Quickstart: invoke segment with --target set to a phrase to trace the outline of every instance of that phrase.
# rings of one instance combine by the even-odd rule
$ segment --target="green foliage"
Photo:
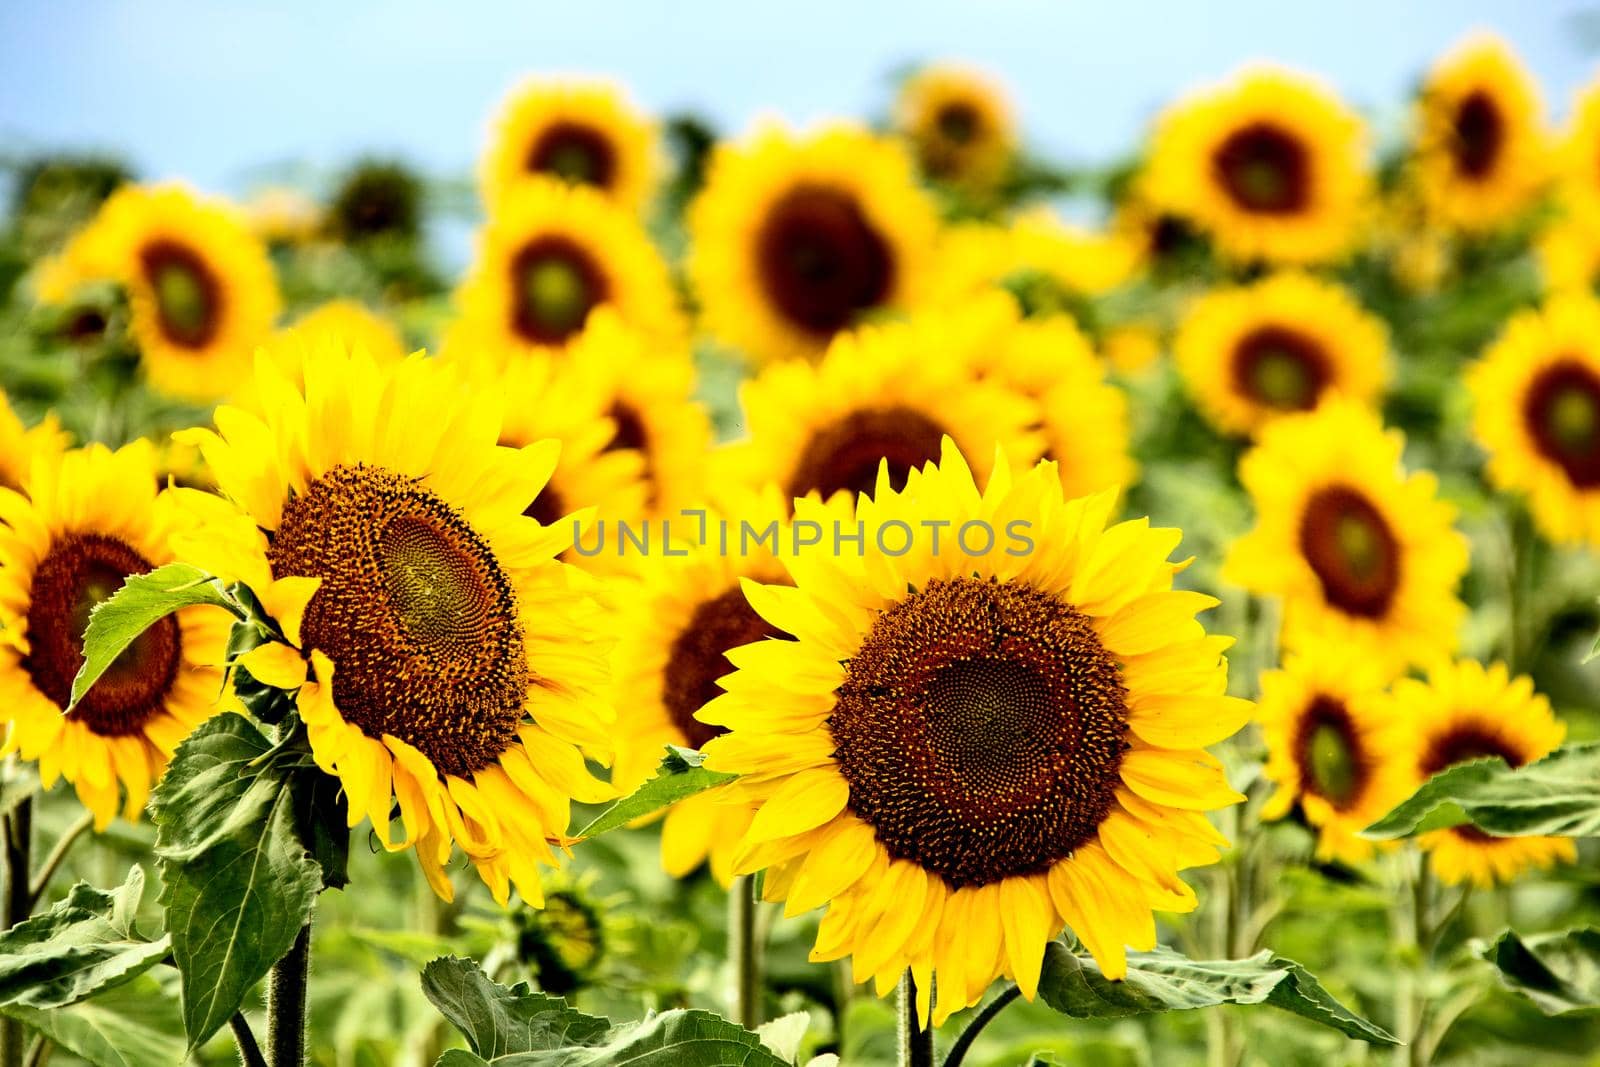
[[[1050,1007],[1075,1018],[1117,1018],[1151,1013],[1212,1007],[1224,1004],[1269,1004],[1371,1044],[1398,1044],[1396,1039],[1386,1031],[1351,1012],[1331,996],[1303,966],[1265,950],[1244,960],[1194,961],[1168,949],[1129,953],[1127,978],[1115,982],[1106,978],[1090,955],[1072,952],[1057,942],[1047,947],[1038,993]]]
[[[1483,759],[1452,766],[1429,780],[1414,795],[1363,832],[1374,839],[1396,839],[1468,823],[1494,836],[1593,836],[1600,833],[1600,742],[1566,744],[1537,762],[1514,769],[1498,759]]]
[[[1478,954],[1497,968],[1505,986],[1529,999],[1544,1013],[1551,1016],[1600,1016],[1600,929],[1588,927],[1524,938],[1508,929],[1491,943],[1479,948]]]
[[[144,871],[135,865],[120,888],[104,892],[81,882],[70,889],[65,898],[45,913],[25,920],[0,935],[0,1010],[12,1015],[17,1007],[31,1011],[48,1011],[72,1005],[101,991],[130,981],[161,961],[170,948],[166,936],[153,941],[138,933],[135,918],[144,887]]]
[[[713,771],[704,767],[704,755],[695,750],[668,744],[667,754],[660,764],[656,775],[629,796],[613,803],[576,836],[583,838],[591,838],[625,826],[641,818],[656,814],[679,801],[734,779],[736,775]]]
[[[477,1067],[492,1063],[498,1067],[681,1067],[788,1067],[785,1061],[762,1044],[759,1036],[707,1011],[678,1009],[661,1013],[635,1023],[613,1025],[609,1020],[575,1011],[562,999],[530,991],[525,984],[508,989],[488,979],[474,961],[446,958],[431,962],[422,974],[425,994],[466,1038],[472,1051],[452,1050],[440,1058],[437,1067]]]
[[[185,1047],[177,1006],[166,990],[149,974],[72,1006],[52,1009],[6,1008],[6,1013],[96,1067],[171,1067],[184,1061]]]
[[[312,912],[324,873],[303,842],[296,811],[294,772],[309,765],[309,756],[294,745],[271,746],[254,725],[239,715],[224,712],[203,724],[180,746],[151,803],[157,830],[156,848],[166,887],[163,895],[174,958],[181,973],[183,1021],[192,1046],[204,1041],[240,1009],[254,984],[286,953]]]
[[[159,620],[184,608],[201,605],[213,605],[240,616],[239,606],[214,579],[199,569],[185,563],[172,563],[143,575],[130,576],[116,593],[93,608],[84,637],[84,662],[72,684],[71,704],[76,705],[92,686],[127,648],[147,629]]]

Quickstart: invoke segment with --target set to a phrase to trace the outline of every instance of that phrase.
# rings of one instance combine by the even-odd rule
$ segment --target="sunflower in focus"
[[[111,280],[127,287],[132,311],[132,330],[146,375],[158,391],[189,399],[207,400],[228,394],[247,373],[255,347],[268,336],[281,306],[277,283],[266,249],[235,210],[220,202],[201,200],[180,185],[125,186],[108,199],[96,217],[70,243],[51,272],[52,283],[41,295],[48,303],[66,298],[77,285],[94,280]]]
[[[1557,543],[1600,545],[1600,300],[1576,293],[1554,297],[1542,308],[1518,313],[1467,376],[1475,407],[1474,430],[1489,455],[1488,474],[1500,489],[1526,494],[1531,512],[1545,535]]]
[[[554,559],[571,537],[523,515],[554,467],[558,446],[550,441],[515,450],[496,445],[500,430],[492,405],[465,392],[455,369],[417,355],[389,368],[329,337],[319,337],[323,350],[306,362],[303,390],[270,357],[257,359],[256,398],[251,407],[219,407],[216,430],[186,431],[205,455],[226,501],[188,491],[186,501],[201,523],[183,544],[184,558],[253,590],[290,643],[261,645],[239,662],[258,681],[294,692],[318,768],[340,780],[349,802],[350,825],[367,818],[387,850],[413,849],[434,891],[448,900],[453,891],[443,866],[458,845],[501,904],[513,885],[530,905],[541,901],[540,866],[556,866],[555,846],[565,845],[571,800],[598,801],[613,795],[585,766],[585,756],[607,759],[612,716],[601,695],[609,647],[601,638],[584,576]],[[395,807],[404,828],[397,839],[390,825]]]
[[[917,187],[911,162],[899,145],[853,125],[835,124],[800,137],[777,125],[764,126],[745,140],[717,146],[711,159],[704,188],[690,208],[688,272],[702,307],[705,327],[720,341],[760,361],[819,357],[834,335],[875,314],[908,308],[923,299],[938,226],[933,204]]]
[[[91,608],[121,588],[125,576],[143,574],[174,560],[173,541],[186,523],[170,492],[158,492],[153,450],[142,440],[113,453],[98,443],[76,451],[36,453],[25,493],[0,487],[0,717],[7,725],[4,751],[37,763],[45,787],[64,777],[103,831],[120,808],[128,820],[136,820],[173,751],[193,727],[216,711],[232,616],[211,606],[187,608],[156,623],[132,643],[70,711],[71,683],[84,663],[82,636]]]
[[[746,582],[786,586],[792,584],[774,552],[786,535],[781,531],[773,541],[758,539],[769,526],[781,529],[788,524],[788,502],[770,485],[764,493],[739,494],[736,503],[707,511],[701,531],[687,526],[686,556],[656,555],[642,559],[637,588],[622,606],[617,623],[618,643],[614,665],[615,705],[619,710],[618,735],[627,740],[618,749],[612,781],[621,793],[630,793],[654,774],[668,744],[698,749],[727,730],[698,720],[698,710],[723,693],[717,681],[734,671],[725,654],[736,648],[783,634],[758,614],[745,595]],[[673,877],[683,878],[709,860],[712,876],[725,887],[731,884],[733,853],[752,816],[748,805],[729,801],[725,790],[714,790],[683,799],[668,811],[661,830],[662,867]]]
[[[480,233],[475,259],[457,295],[459,315],[446,334],[445,353],[469,360],[494,359],[505,365],[515,358],[557,355],[581,334],[592,312],[608,305],[626,322],[671,345],[681,343],[688,329],[667,267],[638,220],[591,188],[539,180],[492,217]]]
[[[1197,903],[1178,870],[1215,861],[1224,842],[1202,813],[1241,800],[1206,747],[1232,734],[1250,717],[1250,703],[1225,695],[1227,638],[1208,636],[1193,615],[1217,603],[1212,597],[1171,588],[1178,531],[1154,529],[1143,519],[1107,527],[1115,493],[1066,501],[1048,463],[1014,476],[1003,454],[983,492],[948,437],[940,461],[913,472],[905,489],[859,498],[856,515],[867,532],[863,554],[799,553],[784,559],[795,587],[749,585],[747,595],[761,617],[793,640],[770,639],[727,653],[738,669],[699,717],[730,732],[707,743],[707,766],[745,776],[727,786],[757,808],[734,864],[737,873],[766,868],[765,894],[794,914],[826,905],[811,960],[852,959],[853,976],[885,994],[909,967],[917,984],[919,1016],[936,1024],[977,1001],[997,975],[1008,975],[1033,998],[1046,944],[1069,926],[1111,980],[1126,973],[1125,946],[1154,947],[1153,910],[1188,911]],[[879,541],[896,527],[991,525],[997,533],[1024,522],[1033,550],[934,548],[926,536],[898,555]],[[796,520],[831,518],[817,501],[801,500]]]
[[[1463,660],[1433,668],[1426,682],[1408,678],[1395,683],[1389,713],[1394,721],[1406,724],[1409,736],[1404,749],[1413,788],[1453,765],[1483,758],[1499,758],[1515,769],[1543,757],[1563,742],[1566,727],[1553,716],[1548,700],[1534,691],[1532,680],[1526,676],[1511,677],[1505,665]],[[1417,841],[1428,853],[1434,873],[1447,884],[1470,882],[1485,887],[1513,879],[1525,870],[1576,861],[1576,850],[1572,839],[1552,837],[1494,837],[1468,825],[1424,833]]]
[[[1002,285],[1018,292],[1034,311],[1075,311],[1074,301],[1104,295],[1133,280],[1141,264],[1140,246],[1119,231],[1095,232],[1067,224],[1050,211],[1032,211],[1003,226],[985,223],[963,223],[950,226],[940,238],[932,302],[938,304],[967,298]]]
[[[936,180],[980,190],[990,189],[1004,178],[1016,149],[1017,131],[1012,105],[1001,85],[983,71],[952,64],[936,64],[922,68],[903,82],[895,106],[895,126],[912,146],[923,173]]]
[[[1388,377],[1387,331],[1381,320],[1364,310],[1343,287],[1296,272],[1285,272],[1246,285],[1207,292],[1194,303],[1179,327],[1174,348],[1176,362],[1191,393],[1214,426],[1227,433],[1252,434],[1281,413],[1308,411],[1333,392],[1368,404],[1378,401]]]
[[[1229,83],[1197,94],[1173,106],[1159,119],[1141,187],[1154,209],[1192,221],[1212,238],[1218,250],[1231,259],[1306,264],[1334,261],[1349,249],[1370,192],[1365,131],[1359,119],[1327,88],[1305,76],[1269,67],[1246,71]]]
[[[1039,404],[999,377],[980,374],[985,345],[1006,343],[1017,322],[1015,309],[997,311],[993,301],[981,301],[950,311],[927,311],[907,321],[869,327],[839,335],[818,364],[796,360],[770,365],[742,385],[740,395],[748,437],[717,452],[719,482],[757,488],[773,483],[789,498],[816,494],[824,501],[841,492],[852,494],[874,491],[881,463],[886,463],[892,486],[901,487],[912,470],[939,458],[941,439],[947,435],[978,458],[983,475],[998,445],[1015,462],[1032,463],[1044,449]]]
[[[529,79],[511,91],[494,122],[490,140],[479,166],[483,200],[495,211],[526,187],[531,180],[552,179],[593,188],[627,210],[641,213],[653,193],[660,173],[659,147],[654,123],[635,108],[619,85],[603,82]]]
[[[33,427],[28,427],[12,409],[4,392],[0,390],[0,489],[23,490],[32,468],[33,459],[37,455],[49,456],[61,453],[69,443],[69,436],[61,428],[55,414],[49,414]]]
[[[1470,231],[1489,229],[1512,220],[1530,206],[1548,178],[1547,140],[1537,86],[1503,41],[1487,35],[1470,39],[1437,63],[1426,79],[1417,104],[1417,130],[1413,162],[1420,191],[1430,215],[1447,225]]]
[[[1455,591],[1469,561],[1466,540],[1452,528],[1456,509],[1438,498],[1436,477],[1429,472],[1406,473],[1402,468],[1403,435],[1384,428],[1378,415],[1365,405],[1333,397],[1312,412],[1284,415],[1266,426],[1239,465],[1239,475],[1255,506],[1256,526],[1232,545],[1223,568],[1225,579],[1253,592],[1284,598],[1283,643],[1289,651],[1312,653],[1324,646],[1346,648],[1393,676],[1412,664],[1426,664],[1453,652],[1465,610]]]
[[[1330,644],[1307,654],[1289,657],[1282,668],[1263,672],[1257,714],[1269,753],[1265,774],[1277,787],[1261,813],[1266,820],[1284,817],[1297,803],[1318,836],[1317,858],[1352,864],[1364,862],[1374,854],[1374,843],[1359,835],[1406,797],[1411,781],[1393,755],[1398,745],[1397,724],[1381,705],[1387,677],[1370,662]]]

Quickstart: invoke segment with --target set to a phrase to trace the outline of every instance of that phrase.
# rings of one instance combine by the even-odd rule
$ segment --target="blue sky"
[[[183,177],[206,189],[239,194],[267,168],[295,160],[328,169],[364,150],[398,153],[436,174],[466,173],[481,142],[487,115],[517,75],[531,71],[601,72],[622,78],[651,109],[697,108],[731,131],[765,110],[801,119],[832,113],[882,110],[888,71],[915,59],[961,57],[1000,71],[1012,87],[1033,144],[1068,160],[1104,160],[1130,147],[1158,104],[1189,86],[1217,78],[1248,59],[1271,58],[1321,73],[1384,126],[1398,121],[1400,99],[1427,61],[1473,27],[1491,27],[1508,37],[1540,79],[1553,112],[1563,115],[1573,90],[1599,69],[1600,9],[1582,3],[1362,0],[1318,5],[1271,0],[1224,3],[1052,0],[760,3],[749,0],[426,3],[410,0],[305,3],[73,0],[7,0],[0,8],[0,150],[47,146],[117,148],[149,177]]]

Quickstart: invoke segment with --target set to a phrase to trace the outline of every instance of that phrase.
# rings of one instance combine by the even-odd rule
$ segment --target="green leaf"
[[[1196,961],[1161,946],[1150,952],[1129,952],[1127,977],[1119,982],[1106,979],[1091,956],[1076,954],[1058,942],[1047,946],[1039,988],[1040,998],[1053,1009],[1076,1018],[1117,1018],[1151,1013],[1212,1007],[1223,1004],[1269,1004],[1371,1044],[1399,1044],[1391,1034],[1349,1011],[1332,997],[1304,967],[1265,950],[1243,960]]]
[[[184,608],[201,605],[214,605],[240,616],[240,609],[215,580],[199,569],[185,563],[172,563],[145,574],[128,577],[118,591],[91,610],[83,647],[84,662],[73,681],[69,711],[116,660],[145,630],[164,617]]]
[[[1515,769],[1492,757],[1452,766],[1429,780],[1416,793],[1362,833],[1377,840],[1401,838],[1468,823],[1493,836],[1557,836],[1576,837],[1600,835],[1600,741],[1564,745],[1537,762]]]
[[[7,1008],[4,1012],[51,1039],[56,1044],[97,1067],[174,1067],[184,1061],[185,1049],[177,1007],[160,983],[148,975],[82,1003],[58,1009]]]
[[[810,1024],[810,1014],[799,1010],[757,1026],[756,1031],[763,1045],[788,1063],[795,1063],[798,1059],[802,1043]]]
[[[609,1020],[575,1011],[562,999],[531,991],[525,983],[509,989],[489,980],[474,961],[448,957],[429,964],[423,975],[424,993],[466,1037],[472,1050],[447,1051],[435,1067],[606,1067],[789,1067],[789,1063],[767,1050],[758,1035],[712,1013],[699,1010],[672,1010],[636,1022],[612,1026]]]
[[[27,919],[0,935],[0,1011],[14,1006],[42,1010],[62,1008],[132,979],[159,962],[170,950],[166,936],[154,941],[139,934],[133,922],[144,887],[143,869],[134,866],[121,887],[105,892],[80,882],[46,913]]]
[[[226,712],[205,722],[180,746],[152,799],[152,815],[157,827],[156,851],[161,863],[173,955],[182,976],[182,1016],[192,1047],[206,1040],[240,1008],[252,988],[287,951],[310,916],[324,876],[300,839],[292,776],[302,768],[303,755],[288,746],[273,747],[247,719]]]
[[[593,837],[625,826],[639,819],[659,812],[679,801],[734,779],[736,775],[710,770],[704,767],[704,755],[696,750],[667,745],[667,753],[655,775],[632,794],[611,804],[578,834],[579,839]]]
[[[1478,948],[1478,955],[1496,967],[1507,987],[1531,1000],[1541,1011],[1550,1016],[1600,1015],[1600,929],[1589,927],[1523,938],[1509,929],[1491,943]]]

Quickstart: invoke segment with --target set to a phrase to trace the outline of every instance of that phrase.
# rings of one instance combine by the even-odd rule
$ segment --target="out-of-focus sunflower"
[[[1387,678],[1368,661],[1332,644],[1287,659],[1283,668],[1262,673],[1258,715],[1269,754],[1265,774],[1277,787],[1261,814],[1268,819],[1282,818],[1297,803],[1318,835],[1318,858],[1356,864],[1373,856],[1374,843],[1358,835],[1407,796],[1411,780],[1394,753],[1403,740],[1399,726],[1380,706]]]
[[[520,359],[500,369],[491,362],[478,362],[471,371],[475,379],[503,399],[502,444],[519,447],[547,438],[561,442],[560,459],[549,480],[529,507],[528,513],[546,525],[583,508],[595,508],[597,517],[610,523],[676,515],[680,509],[702,501],[711,433],[705,409],[692,398],[695,373],[687,350],[666,347],[626,324],[609,308],[598,309],[562,360]]]
[[[0,489],[24,490],[35,456],[49,456],[61,453],[69,443],[69,435],[61,429],[57,417],[52,413],[32,427],[28,427],[12,409],[4,392],[0,390]]]
[[[277,281],[265,248],[234,209],[222,202],[203,200],[181,186],[126,186],[109,198],[95,219],[70,242],[51,274],[52,282],[40,296],[48,302],[64,301],[78,284],[107,278],[127,287],[132,311],[132,330],[146,375],[159,391],[200,401],[226,395],[247,375],[254,349],[269,333],[281,307]]]
[[[612,782],[622,793],[630,793],[654,773],[668,744],[699,748],[727,730],[698,720],[697,711],[724,692],[716,682],[733,672],[727,651],[782,633],[755,612],[742,586],[748,580],[770,585],[790,585],[788,575],[772,550],[782,545],[788,520],[788,502],[771,486],[761,493],[734,493],[735,503],[707,511],[703,532],[686,528],[685,556],[652,555],[641,562],[637,589],[626,598],[617,620],[618,645],[614,664],[615,705],[619,710],[619,745]],[[709,860],[712,875],[724,886],[731,885],[733,853],[752,816],[748,805],[728,802],[724,790],[712,790],[673,805],[662,826],[661,855],[663,868],[674,877],[684,877]],[[754,540],[775,523],[780,530],[775,540]]]
[[[1583,87],[1576,96],[1567,132],[1561,144],[1558,159],[1558,193],[1564,211],[1591,235],[1600,235],[1600,79]]]
[[[496,359],[504,365],[517,358],[558,354],[580,334],[594,309],[611,306],[624,321],[669,345],[680,344],[688,329],[668,269],[636,217],[590,188],[541,179],[531,184],[493,216],[480,233],[475,259],[457,295],[459,316],[449,328],[444,346],[448,355],[471,360]]]
[[[358,162],[344,175],[331,197],[326,223],[335,237],[354,245],[382,242],[410,243],[416,240],[422,230],[424,190],[422,179],[407,165],[396,160],[368,159]]]
[[[1571,218],[1563,216],[1544,226],[1535,241],[1535,251],[1547,292],[1577,291],[1583,293],[1593,293],[1600,278],[1600,229],[1591,230],[1587,224],[1575,224]]]
[[[1477,36],[1463,43],[1437,63],[1427,77],[1418,99],[1413,163],[1419,188],[1429,214],[1443,224],[1471,231],[1487,229],[1511,221],[1529,207],[1549,176],[1548,144],[1537,86],[1504,42],[1492,36]]]
[[[304,244],[316,238],[325,225],[323,210],[310,196],[300,190],[285,186],[272,186],[257,191],[243,206],[252,232],[268,245],[281,246]]]
[[[947,434],[972,455],[984,475],[998,445],[1016,463],[1032,463],[1044,447],[1038,404],[999,377],[980,374],[985,345],[1006,343],[1016,315],[999,315],[987,300],[947,311],[927,311],[907,321],[867,327],[838,336],[820,363],[793,360],[769,366],[740,388],[748,437],[716,454],[722,480],[754,489],[773,483],[788,497],[869,492],[876,486],[880,461],[886,461],[891,484],[900,488],[911,470],[938,459],[941,439]]]
[[[294,320],[293,329],[303,336],[309,337],[317,334],[346,339],[351,347],[364,349],[380,365],[398,363],[407,354],[404,340],[393,322],[356,300],[342,298],[327,301]]]
[[[584,755],[607,757],[612,716],[601,695],[609,647],[601,638],[582,574],[553,559],[571,540],[523,515],[555,465],[557,446],[549,441],[518,450],[497,446],[500,425],[490,403],[466,393],[454,369],[418,355],[383,369],[369,356],[323,336],[324,351],[306,362],[303,391],[269,358],[258,359],[254,408],[218,409],[218,431],[185,431],[206,456],[226,501],[190,492],[185,498],[204,523],[183,545],[184,558],[253,589],[293,644],[263,644],[240,662],[259,681],[294,691],[317,766],[343,783],[352,827],[366,817],[387,849],[413,848],[433,889],[448,900],[453,891],[443,868],[455,844],[461,848],[500,902],[513,884],[530,905],[541,901],[540,865],[556,865],[552,844],[565,844],[571,799],[599,802],[613,794],[586,769]],[[398,841],[391,835],[391,813],[397,806],[404,830]]]
[[[1003,87],[985,72],[962,65],[939,63],[922,68],[903,81],[895,106],[895,126],[911,143],[923,172],[936,180],[980,190],[989,189],[1005,177],[1015,151],[1017,136],[1012,105]]]
[[[1543,757],[1562,742],[1566,728],[1552,714],[1548,700],[1534,691],[1532,680],[1526,676],[1511,677],[1504,664],[1485,665],[1469,659],[1434,667],[1426,682],[1405,678],[1395,685],[1386,713],[1405,726],[1407,735],[1399,751],[1414,787],[1453,764],[1496,756],[1515,768]],[[1417,842],[1428,851],[1433,871],[1447,884],[1470,881],[1481,886],[1510,881],[1524,871],[1577,859],[1573,840],[1553,837],[1493,837],[1468,825],[1423,834]]]
[[[1141,262],[1141,248],[1126,234],[1118,231],[1096,232],[1069,225],[1053,213],[1043,210],[1026,213],[1006,226],[983,223],[964,223],[949,227],[940,239],[931,303],[940,304],[967,298],[999,285],[1017,291],[1036,311],[1074,310],[1073,301],[1105,294],[1133,280]]]
[[[1352,401],[1332,397],[1313,412],[1280,416],[1261,431],[1257,445],[1240,460],[1239,475],[1256,509],[1256,526],[1231,546],[1223,571],[1226,579],[1254,592],[1282,596],[1284,603],[1283,643],[1290,650],[1311,653],[1323,645],[1347,648],[1393,675],[1414,664],[1427,664],[1454,651],[1465,610],[1455,591],[1468,562],[1467,542],[1452,526],[1456,509],[1437,497],[1437,478],[1429,472],[1406,473],[1401,466],[1404,438],[1397,430],[1385,430],[1377,413]]]
[[[529,79],[511,91],[494,121],[488,146],[480,162],[480,183],[484,201],[492,212],[540,177],[593,187],[629,211],[642,212],[654,191],[661,166],[655,124],[635,108],[619,85],[603,81]]]
[[[1105,371],[1088,340],[1068,316],[1053,315],[1018,321],[1015,303],[1003,295],[992,293],[951,318],[952,327],[947,333],[973,358],[980,373],[1037,401],[1045,458],[1054,461],[1066,495],[1071,498],[1114,487],[1126,488],[1138,478],[1138,466],[1131,456],[1126,396],[1105,378]],[[929,331],[941,332],[932,314],[928,312]]]
[[[1268,67],[1245,71],[1229,83],[1179,101],[1159,119],[1141,188],[1155,210],[1191,220],[1210,236],[1220,252],[1232,259],[1304,264],[1336,260],[1349,249],[1370,191],[1366,134],[1360,121],[1330,90],[1307,76]]]
[[[1033,998],[1046,944],[1068,925],[1112,980],[1125,974],[1125,946],[1154,947],[1153,910],[1187,911],[1197,900],[1177,871],[1216,860],[1222,840],[1201,813],[1241,800],[1205,747],[1233,734],[1250,716],[1249,702],[1226,696],[1225,638],[1208,637],[1193,616],[1217,602],[1201,594],[1171,589],[1178,530],[1151,529],[1145,519],[1106,528],[1114,493],[1065,501],[1048,463],[1014,476],[1002,456],[983,493],[948,438],[940,463],[915,471],[905,491],[861,498],[856,513],[867,531],[864,554],[798,554],[784,559],[797,588],[747,585],[747,595],[761,617],[794,640],[767,640],[727,654],[738,670],[699,718],[731,731],[707,743],[708,766],[746,776],[728,786],[758,807],[735,863],[737,872],[768,868],[764,892],[793,914],[827,904],[811,959],[852,957],[853,975],[885,994],[909,967],[924,1020],[937,977],[936,1024],[979,999],[998,974],[1010,975]],[[891,555],[877,536],[894,525],[990,523],[999,531],[1015,520],[1027,523],[1032,552],[934,550],[923,536],[903,555]],[[796,518],[827,519],[820,503],[802,499]]]
[[[933,204],[916,186],[911,162],[901,146],[850,124],[835,124],[800,137],[777,125],[766,125],[744,140],[717,146],[709,165],[706,185],[689,210],[690,246],[688,267],[707,329],[723,342],[758,360],[818,357],[835,334],[877,314],[914,305],[923,298],[938,228]]]
[[[153,451],[142,440],[113,453],[100,444],[65,453],[36,454],[25,494],[0,487],[0,718],[8,724],[4,751],[37,763],[46,787],[64,777],[102,830],[120,809],[135,821],[176,746],[196,724],[216,711],[231,617],[215,607],[194,607],[160,620],[133,643],[69,712],[72,681],[84,663],[82,637],[91,607],[120,589],[126,575],[142,574],[174,560],[172,541],[185,522],[170,493],[158,493]]]
[[[1342,287],[1294,271],[1270,276],[1252,284],[1212,291],[1197,299],[1180,325],[1174,345],[1175,359],[1190,391],[1212,423],[1226,433],[1251,434],[1284,412],[1308,411],[1333,392],[1367,404],[1378,400],[1388,376],[1387,332],[1381,320],[1367,312]]]
[[[1467,377],[1475,405],[1474,432],[1489,454],[1488,473],[1498,488],[1525,494],[1540,529],[1555,542],[1600,545],[1600,302],[1590,295],[1568,294],[1552,298],[1543,308],[1517,314]]]

